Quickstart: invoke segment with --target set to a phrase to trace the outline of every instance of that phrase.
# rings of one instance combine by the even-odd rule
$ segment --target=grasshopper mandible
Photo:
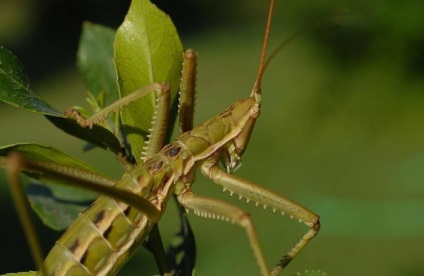
[[[156,141],[147,145],[144,162],[128,171],[113,187],[104,187],[102,179],[91,173],[69,169],[60,165],[27,160],[18,154],[10,154],[7,164],[10,183],[14,186],[21,185],[17,175],[23,170],[59,178],[67,182],[78,184],[90,189],[99,190],[103,193],[92,205],[81,214],[58,241],[44,261],[40,254],[34,253],[40,273],[50,275],[109,275],[117,273],[141,242],[146,239],[151,230],[161,217],[170,198],[175,195],[182,206],[196,215],[204,217],[214,217],[233,222],[239,225],[245,230],[262,275],[278,275],[319,231],[320,223],[317,215],[299,204],[256,184],[230,174],[241,165],[240,158],[245,151],[261,108],[261,81],[265,67],[265,56],[271,23],[274,1],[271,0],[265,35],[256,82],[249,97],[235,103],[215,117],[193,129],[195,70],[197,55],[191,48],[184,53],[184,57],[179,116],[181,135],[173,142],[163,147],[163,139],[169,115],[166,108],[159,108],[154,120],[155,131],[149,139]],[[310,228],[301,238],[282,258],[275,267],[270,270],[266,261],[252,221],[248,213],[226,202],[196,195],[190,190],[198,167],[203,175],[230,192],[298,219]],[[68,116],[76,119],[81,126],[93,126],[111,112],[154,91],[160,105],[169,106],[169,85],[165,83],[153,83],[121,99],[87,119],[72,109],[67,111]],[[33,235],[30,229],[28,235]]]

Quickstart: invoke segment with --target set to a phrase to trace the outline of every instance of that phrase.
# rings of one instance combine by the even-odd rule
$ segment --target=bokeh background
[[[321,16],[344,12],[344,16],[319,25],[290,44],[271,62],[263,81],[263,109],[241,167],[236,174],[274,190],[308,207],[321,215],[321,232],[289,266],[285,276],[307,269],[321,269],[331,275],[424,275],[424,66],[424,2],[418,0],[336,1],[277,1],[271,36],[271,49],[302,26]],[[0,0],[0,43],[15,52],[25,65],[34,88],[44,99],[60,110],[75,105],[85,105],[85,88],[75,66],[75,58],[82,21],[87,20],[117,28],[122,21],[129,5],[129,0],[82,0],[64,1],[42,0]],[[196,124],[215,115],[237,100],[249,94],[256,76],[268,1],[225,1],[163,0],[154,2],[173,18],[180,32],[184,48],[194,47],[199,53]],[[238,227],[221,222],[190,217],[198,246],[197,275],[257,275],[258,271],[244,231]],[[85,154],[82,150],[84,143],[62,133],[42,117],[0,103],[0,146],[21,142],[34,142],[55,147],[84,160],[109,173],[111,177],[119,178],[122,172],[113,155],[97,149]],[[199,194],[227,200],[241,206],[252,213],[269,263],[273,264],[307,229],[304,225],[229,197],[217,186],[199,175],[194,189]],[[0,184],[0,222],[2,230],[0,273],[26,271],[34,268],[25,240],[17,219],[2,172]],[[157,273],[152,257],[141,249],[120,275],[152,275]],[[175,203],[171,202],[160,225],[164,240],[168,243],[177,227]],[[49,248],[58,234],[45,229],[39,225]]]

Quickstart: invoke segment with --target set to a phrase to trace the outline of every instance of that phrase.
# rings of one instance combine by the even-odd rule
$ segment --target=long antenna
[[[260,57],[260,63],[259,65],[257,78],[255,82],[251,96],[254,96],[254,94],[260,93],[261,86],[261,82],[265,67],[266,50],[267,48],[268,43],[272,17],[274,4],[274,0],[270,0],[270,5],[268,17],[266,26],[264,39],[261,56]]]

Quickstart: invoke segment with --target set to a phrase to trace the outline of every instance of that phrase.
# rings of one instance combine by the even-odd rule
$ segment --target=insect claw
[[[290,219],[293,219],[293,216],[291,214]]]
[[[250,199],[248,198],[246,198],[246,203],[249,203],[250,201]]]
[[[239,200],[243,199],[242,198],[241,194],[240,196],[239,194]]]
[[[263,207],[264,210],[268,207],[264,204]]]
[[[276,212],[276,208],[273,208],[273,212]]]

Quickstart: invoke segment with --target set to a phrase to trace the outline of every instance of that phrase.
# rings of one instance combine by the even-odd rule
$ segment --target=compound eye
[[[255,105],[251,107],[249,111],[250,116],[253,118],[257,118],[260,114],[260,110],[258,106]]]

